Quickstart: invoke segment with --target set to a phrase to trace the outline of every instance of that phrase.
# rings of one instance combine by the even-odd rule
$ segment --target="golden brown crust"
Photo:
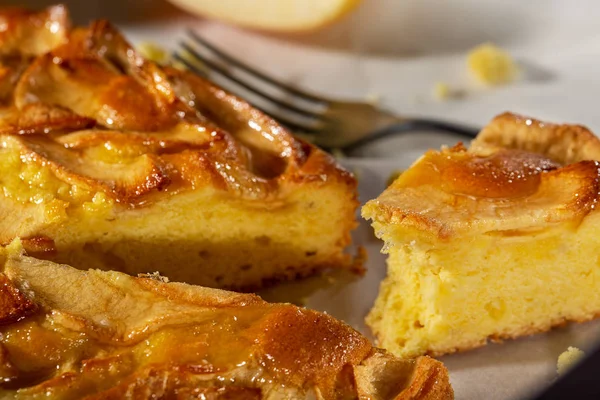
[[[0,127],[0,133],[14,138],[6,147],[16,149],[32,163],[49,166],[60,180],[105,193],[118,202],[127,205],[148,204],[149,195],[155,200],[175,192],[208,185],[251,200],[276,201],[289,193],[291,186],[303,184],[343,184],[354,190],[355,179],[322,151],[296,139],[280,126],[242,100],[227,93],[193,74],[159,66],[140,57],[118,32],[106,21],[93,22],[89,29],[79,28],[69,31],[64,8],[61,20],[54,8],[39,14],[17,12],[12,30],[3,33],[0,44],[23,43],[24,33],[32,30],[30,20],[52,20],[57,32],[44,48],[20,56],[32,56],[18,77],[11,80],[14,90],[13,101],[6,106]],[[13,46],[15,52],[22,47]]]
[[[419,231],[443,239],[449,239],[460,234],[516,234],[534,229],[540,224],[557,224],[571,221],[576,222],[595,209],[600,190],[600,141],[588,130],[579,126],[547,124],[510,114],[503,114],[492,121],[473,142],[469,149],[459,146],[437,152],[429,151],[375,200],[370,201],[363,209],[363,216],[376,222]]]
[[[18,8],[10,8],[0,9],[0,21],[2,28],[0,35],[0,104],[11,104],[15,85],[22,73],[33,58],[49,51],[67,40],[67,32],[69,28],[69,19],[66,7],[58,5],[37,13]]]
[[[427,356],[417,357],[413,363],[407,363],[401,359],[395,358],[380,350],[375,350],[370,357],[363,361],[356,371],[356,380],[358,391],[364,393],[369,393],[375,398],[400,400],[417,399],[430,399],[453,398],[453,390],[450,384],[448,373],[443,364]],[[409,381],[400,381],[389,378],[395,374],[400,375],[410,374],[413,378]]]
[[[586,160],[600,160],[600,140],[588,129],[582,125],[559,124],[549,123],[510,113],[504,113],[493,119],[479,134],[471,146],[472,150],[492,146],[510,149],[516,149],[539,154],[563,165],[567,165]]]
[[[0,57],[15,56],[21,56],[25,57],[42,55],[66,41],[67,37],[67,31],[71,28],[67,9],[61,5],[56,5],[39,12],[34,12],[20,8],[8,8],[0,9],[0,17],[3,27],[0,33]]]
[[[396,396],[395,400],[424,399],[432,399],[449,398],[453,397],[453,391],[450,385],[448,374],[444,365],[428,357],[418,357],[415,370],[410,385],[404,390]]]
[[[39,103],[26,104],[21,110],[12,108],[3,110],[2,117],[0,120],[0,134],[7,133],[17,133],[21,135],[30,134],[43,134],[48,132],[75,129],[83,129],[91,127],[95,125],[95,121],[85,117],[80,116],[64,109]]]
[[[5,275],[0,275],[0,326],[16,322],[21,320],[37,311],[37,305],[24,296],[19,289],[15,287],[9,279]]]
[[[413,360],[401,360],[373,347],[362,335],[328,315],[284,304],[269,304],[254,296],[180,284],[166,283],[159,279],[130,277],[119,273],[79,270],[22,256],[18,244],[13,244],[6,254],[0,277],[35,302],[37,309],[18,321],[7,321],[0,331],[0,388],[15,398],[28,398],[39,393],[50,393],[50,398],[119,398],[142,399],[161,397],[196,398],[202,394],[209,398],[307,398],[313,396],[319,399],[358,398],[387,399],[452,399],[453,395],[446,369],[437,361],[424,357]],[[13,292],[0,291],[0,304],[13,299]]]

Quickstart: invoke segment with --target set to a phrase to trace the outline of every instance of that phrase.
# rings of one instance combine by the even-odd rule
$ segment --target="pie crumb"
[[[445,101],[449,99],[451,96],[452,92],[449,85],[443,82],[439,82],[435,84],[434,89],[434,96],[437,100],[441,101]]]
[[[469,71],[481,82],[488,85],[499,85],[508,83],[512,81],[516,78],[518,70],[517,65],[509,53],[491,43],[484,43],[471,50],[468,55],[467,60]]]
[[[583,351],[575,347],[570,346],[567,350],[559,355],[557,363],[557,371],[559,375],[563,375],[582,359],[586,355]]]
[[[169,281],[168,277],[164,276],[162,276],[158,271],[156,272],[150,273],[146,273],[138,274],[139,279],[140,278],[146,278],[155,280],[164,283],[169,283]]]

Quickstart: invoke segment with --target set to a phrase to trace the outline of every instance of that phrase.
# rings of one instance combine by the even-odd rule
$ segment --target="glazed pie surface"
[[[66,8],[57,5],[39,13],[15,9],[0,11],[0,18],[8,28],[0,32],[0,234],[0,243],[6,244],[18,236],[33,255],[86,268],[118,269],[130,273],[161,271],[176,280],[221,287],[256,288],[270,281],[294,278],[328,267],[353,268],[353,259],[342,251],[350,242],[349,232],[355,225],[356,181],[325,152],[290,135],[285,129],[244,102],[193,74],[144,60],[108,21],[95,21],[88,27],[71,27]]]
[[[58,399],[349,399],[452,399],[453,395],[446,368],[439,362],[425,356],[412,360],[400,359],[372,346],[367,339],[348,326],[328,315],[286,304],[269,304],[254,295],[230,292],[179,283],[169,283],[158,275],[132,277],[121,273],[95,270],[84,271],[23,255],[20,243],[16,242],[1,251],[0,281],[0,398],[21,399],[43,398]]]
[[[379,339],[379,344],[400,355],[441,354],[481,346],[489,340],[500,340],[547,330],[568,321],[585,321],[596,317],[600,312],[598,285],[597,255],[600,250],[598,202],[600,187],[600,141],[584,127],[571,125],[555,125],[511,114],[503,114],[492,121],[467,148],[461,144],[426,153],[395,181],[377,198],[367,203],[363,209],[363,216],[372,220],[376,235],[383,239],[388,253],[388,276],[382,284],[378,299],[367,320]]]

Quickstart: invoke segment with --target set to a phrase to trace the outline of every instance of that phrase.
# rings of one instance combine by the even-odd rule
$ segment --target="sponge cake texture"
[[[385,241],[384,252],[388,252],[388,275],[382,284],[377,302],[366,320],[382,345],[398,355],[441,354],[470,349],[494,341],[542,332],[570,321],[585,321],[595,318],[600,312],[600,272],[598,268],[600,249],[600,212],[598,214],[600,142],[591,132],[581,126],[555,125],[505,113],[496,118],[481,132],[468,149],[461,145],[436,151],[429,151],[387,188],[378,198],[367,203],[362,211],[364,217],[371,219],[376,235]]]

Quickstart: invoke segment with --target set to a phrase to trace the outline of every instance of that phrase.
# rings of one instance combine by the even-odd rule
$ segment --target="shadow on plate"
[[[350,157],[373,158],[396,158],[400,154],[412,163],[422,156],[427,150],[439,150],[442,145],[453,146],[460,142],[468,145],[469,140],[463,137],[444,132],[420,131],[414,131],[416,132],[404,133],[380,139],[358,147],[345,154]]]
[[[329,290],[335,287],[343,287],[360,279],[360,276],[347,270],[327,270],[317,275],[310,277],[294,281],[280,283],[272,287],[263,290],[257,293],[261,297],[266,301],[271,302],[278,302],[291,303],[300,306],[306,306],[309,297],[313,296],[317,292],[324,290]]]
[[[555,73],[544,67],[535,64],[525,60],[518,60],[518,64],[521,70],[522,78],[523,82],[538,83],[546,83],[551,81],[555,79],[556,77]]]

